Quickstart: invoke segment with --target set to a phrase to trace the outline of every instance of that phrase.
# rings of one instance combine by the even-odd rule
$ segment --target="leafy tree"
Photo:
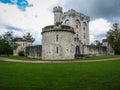
[[[95,41],[90,45],[95,46],[93,45],[100,46],[102,45],[99,40],[95,40]]]
[[[9,31],[7,32],[5,32],[0,38],[0,54],[7,54],[8,55],[13,53],[13,49],[15,48],[16,44],[14,42],[13,32]]]
[[[107,33],[107,38],[108,42],[114,50],[115,52],[115,54],[120,54],[120,31],[119,24],[118,23],[114,23],[112,27]]]
[[[35,40],[29,32],[27,33],[24,35],[23,34],[23,39],[34,42],[34,40]]]
[[[0,41],[0,54],[8,54],[6,55],[12,54],[12,49],[10,45],[5,39],[1,38]]]
[[[4,46],[3,42],[4,43],[2,39],[2,36],[0,36],[0,54],[2,54],[4,50],[3,49],[3,44]]]

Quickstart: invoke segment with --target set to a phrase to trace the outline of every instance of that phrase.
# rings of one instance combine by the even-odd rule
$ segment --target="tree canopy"
[[[13,41],[14,37],[13,36],[13,32],[9,32],[11,31],[4,33],[0,38],[0,54],[7,54],[8,55],[13,53],[14,45],[15,45]]]
[[[34,42],[35,40],[29,32],[27,33],[24,35],[23,34],[23,39],[29,41]]]
[[[5,54],[10,55],[8,54],[13,54],[13,50],[17,48],[18,44],[14,42],[17,41],[17,37],[16,39],[13,35],[13,32],[9,31],[7,32],[6,32],[2,35],[0,37],[0,54]],[[27,33],[20,39],[29,41],[33,42],[35,40],[30,33]]]
[[[120,28],[118,23],[114,23],[112,27],[107,33],[107,38],[108,42],[114,50],[115,52],[115,54],[120,54]]]
[[[98,40],[96,40],[92,43],[91,44],[91,45],[100,46],[103,44]]]

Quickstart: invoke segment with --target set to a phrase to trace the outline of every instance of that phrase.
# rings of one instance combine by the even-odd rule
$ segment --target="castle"
[[[97,46],[89,45],[89,25],[90,17],[76,11],[72,9],[67,11],[63,13],[62,7],[57,6],[59,7],[53,7],[54,17],[54,25],[50,25],[43,28],[41,33],[42,35],[42,46],[38,46],[39,47],[35,48],[36,46],[30,46],[26,48],[28,49],[24,48],[24,49],[26,56],[33,57],[41,57],[42,55],[42,59],[46,59],[50,60],[50,59],[54,60],[59,59],[73,59],[76,57],[78,57],[88,55],[110,55],[114,54],[114,52],[110,46],[105,39],[103,42],[102,46]],[[17,55],[16,53],[15,55]]]

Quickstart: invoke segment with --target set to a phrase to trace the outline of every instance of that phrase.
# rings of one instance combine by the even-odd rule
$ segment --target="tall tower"
[[[74,59],[74,52],[75,54],[74,50],[75,52],[74,47],[74,40],[73,38],[75,33],[73,28],[67,25],[60,25],[60,28],[59,25],[57,23],[61,24],[60,23],[62,22],[62,8],[60,7],[55,7],[53,8],[54,16],[54,24],[56,25],[53,25],[47,26],[42,29],[42,34],[41,32],[42,36],[42,59],[48,59],[48,60],[52,59],[53,61],[53,59],[57,60],[62,59]]]
[[[68,25],[74,28],[75,34],[74,39],[76,40],[74,41],[79,41],[79,40],[83,43],[81,44],[88,45],[89,45],[89,25],[90,17],[76,11],[72,9],[70,11],[69,9],[66,13],[65,11],[63,15],[62,14],[63,25]]]
[[[58,6],[53,8],[54,16],[54,24],[56,24],[56,22],[62,22],[62,15],[63,11],[62,13],[62,7]]]

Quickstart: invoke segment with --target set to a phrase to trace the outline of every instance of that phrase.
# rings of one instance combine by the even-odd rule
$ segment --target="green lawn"
[[[84,63],[80,63],[62,64],[35,64],[17,63],[0,61],[0,90],[120,90],[120,61],[110,61],[98,62]]]
[[[79,59],[90,60],[95,60],[102,59],[115,58],[120,57],[120,55],[110,55],[106,56],[92,56],[81,58]]]
[[[11,59],[24,60],[43,60],[40,58],[31,58],[24,56],[18,56],[8,55],[10,56],[5,55],[1,55],[1,57],[5,57]]]
[[[120,57],[120,55],[109,55],[109,56],[89,56],[89,57],[79,58],[79,60],[85,59],[84,60],[98,60],[98,59],[108,59],[108,58],[116,58],[116,57]],[[43,60],[41,58],[29,58],[29,57],[25,57],[25,56],[13,56],[13,55],[7,56],[7,55],[1,55],[2,57],[5,57],[10,59],[17,59],[17,60]],[[68,59],[64,59],[64,60],[68,60]],[[74,59],[73,60],[74,60]],[[78,59],[77,60],[78,60]]]

